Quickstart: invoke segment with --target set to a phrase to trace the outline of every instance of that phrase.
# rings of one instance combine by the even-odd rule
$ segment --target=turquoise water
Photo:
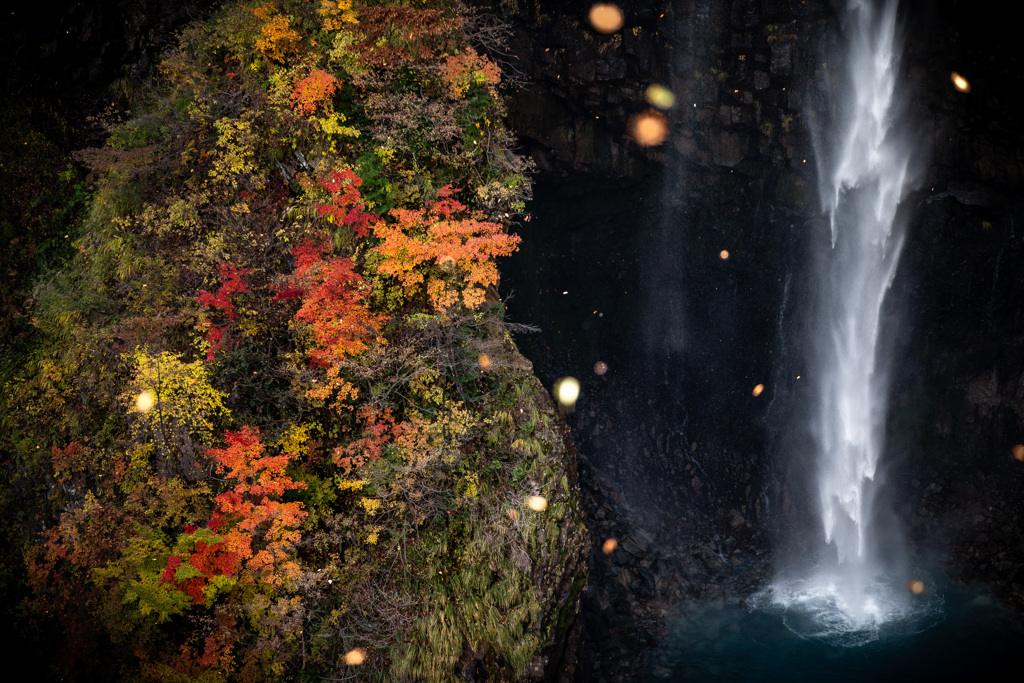
[[[827,637],[799,635],[801,616],[776,604],[748,610],[732,603],[699,604],[680,609],[680,614],[670,619],[668,643],[644,681],[755,681],[796,683],[817,681],[835,683],[868,681],[875,683],[894,681],[1024,681],[1024,632],[1012,616],[986,595],[949,583],[930,596],[931,606],[916,618],[880,630],[878,638],[857,646],[837,645]]]

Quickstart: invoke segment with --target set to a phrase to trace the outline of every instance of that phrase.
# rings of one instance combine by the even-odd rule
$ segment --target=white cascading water
[[[886,576],[884,558],[876,557],[872,523],[873,491],[881,452],[887,401],[886,369],[879,355],[879,331],[883,302],[892,282],[903,243],[903,235],[896,222],[897,207],[903,195],[912,149],[894,130],[898,109],[897,77],[900,53],[897,37],[896,0],[851,0],[846,20],[847,84],[838,98],[839,120],[828,132],[819,132],[817,143],[821,197],[831,231],[820,282],[822,302],[817,344],[817,412],[813,425],[817,443],[817,480],[824,537],[830,556],[802,578],[777,582],[767,600],[783,608],[787,624],[800,635],[821,638],[840,645],[861,645],[879,638],[887,623],[918,627],[941,608],[941,598],[915,599],[906,590],[906,577]]]
[[[849,74],[853,91],[846,111],[849,118],[830,157],[829,172],[821,182],[824,205],[830,219],[832,253],[824,337],[820,341],[825,361],[819,383],[821,409],[817,423],[820,452],[818,477],[826,541],[835,545],[840,563],[871,564],[865,533],[870,526],[870,483],[874,478],[881,450],[887,395],[884,368],[879,367],[877,348],[882,304],[894,275],[904,239],[893,227],[907,172],[909,155],[904,143],[891,134],[899,53],[896,44],[896,1],[886,2],[879,15],[868,0],[856,0],[852,4]]]

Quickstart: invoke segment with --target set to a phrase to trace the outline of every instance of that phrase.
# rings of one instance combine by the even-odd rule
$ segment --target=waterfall
[[[900,54],[895,0],[850,0],[844,21],[845,70],[827,87],[834,118],[815,133],[820,195],[829,234],[820,236],[816,321],[811,338],[815,405],[812,411],[815,475],[826,556],[799,578],[776,582],[771,601],[786,608],[790,627],[806,636],[821,637],[841,645],[860,645],[878,638],[884,625],[905,621],[941,603],[914,603],[906,590],[906,577],[895,575],[877,540],[891,530],[873,523],[879,459],[882,455],[887,404],[887,351],[881,344],[880,328],[884,301],[894,276],[905,237],[896,216],[915,150],[899,129],[901,93],[898,86]]]
[[[879,328],[882,305],[893,278],[904,239],[894,220],[903,191],[910,157],[907,146],[893,131],[897,97],[896,78],[900,55],[896,41],[896,1],[889,0],[879,9],[868,0],[853,0],[850,7],[848,62],[849,95],[842,103],[843,117],[834,139],[825,141],[825,149],[819,152],[821,178],[819,185],[830,228],[830,247],[822,290],[823,306],[819,337],[818,410],[815,427],[818,444],[818,481],[825,540],[834,546],[840,564],[857,565],[870,572],[877,564],[866,535],[871,531],[872,484],[882,450],[888,391],[885,365],[880,361]]]

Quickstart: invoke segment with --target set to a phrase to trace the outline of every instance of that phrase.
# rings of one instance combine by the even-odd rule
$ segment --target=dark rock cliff
[[[570,419],[580,452],[582,479],[595,537],[590,591],[585,604],[590,672],[639,666],[640,651],[657,640],[664,609],[681,599],[711,597],[765,577],[768,537],[813,516],[799,437],[792,436],[805,390],[800,385],[802,314],[815,285],[808,279],[809,236],[822,227],[812,130],[827,137],[830,113],[824,92],[843,75],[837,35],[844,3],[752,0],[623,1],[625,27],[613,35],[598,34],[587,23],[588,2],[538,0],[492,6],[516,25],[515,54],[526,86],[511,98],[511,121],[542,171],[532,223],[523,228],[531,265],[505,279],[516,292],[509,310],[546,328],[542,337],[525,343],[543,379],[578,373],[583,383],[582,407]],[[1011,455],[1024,438],[1024,234],[1020,191],[1024,141],[1019,100],[1021,74],[1014,35],[992,6],[951,1],[902,3],[901,18],[905,40],[899,86],[907,94],[904,115],[917,137],[919,175],[902,205],[909,236],[885,312],[894,350],[886,470],[894,507],[917,547],[946,549],[968,579],[984,580],[1017,610],[1024,606],[1023,464]],[[650,108],[643,93],[654,82],[675,93],[666,143],[644,148],[629,137],[630,118]],[[953,70],[970,80],[972,92],[960,93],[950,84]],[[611,537],[631,539],[606,558],[600,544]],[[751,399],[750,388],[762,380],[768,386],[760,402]],[[600,358],[612,369],[598,378],[589,369]]]
[[[126,77],[138,86],[146,76],[157,52],[173,42],[175,30],[187,22],[199,18],[223,0],[187,0],[183,2],[156,2],[149,0],[96,0],[89,2],[61,0],[56,2],[22,4],[5,13],[0,28],[5,39],[4,52],[25,71],[34,71],[45,75],[48,82],[73,91],[87,86],[102,87],[119,78]]]

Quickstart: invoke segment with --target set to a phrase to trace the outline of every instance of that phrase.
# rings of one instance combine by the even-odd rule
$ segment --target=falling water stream
[[[874,478],[882,448],[882,432],[887,396],[884,368],[880,367],[878,347],[881,306],[894,274],[904,238],[893,226],[906,175],[909,156],[891,133],[898,53],[895,48],[895,2],[889,2],[877,19],[869,2],[860,0],[854,9],[851,63],[852,107],[829,173],[822,184],[830,221],[833,262],[825,292],[828,309],[820,340],[827,361],[819,380],[819,481],[825,539],[836,546],[839,563],[865,566],[869,571],[874,563],[865,536],[870,526],[870,484]]]
[[[803,635],[822,638],[839,645],[859,646],[879,638],[885,623],[917,619],[921,612],[934,613],[940,605],[935,595],[923,600],[924,582],[899,569],[877,538],[891,531],[873,518],[879,461],[882,453],[888,389],[885,348],[880,348],[882,306],[894,276],[904,239],[896,213],[903,194],[914,149],[896,130],[901,95],[897,83],[900,55],[895,1],[851,0],[845,24],[847,70],[835,102],[839,120],[815,140],[820,171],[819,188],[830,231],[819,275],[818,332],[810,342],[816,346],[816,409],[813,420],[823,541],[829,549],[803,577],[782,579],[774,586],[770,601],[794,611],[788,622]]]

